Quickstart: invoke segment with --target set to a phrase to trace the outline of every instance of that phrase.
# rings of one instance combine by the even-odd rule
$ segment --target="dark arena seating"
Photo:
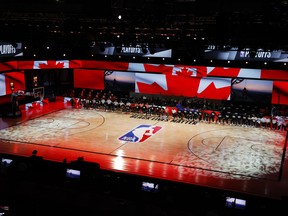
[[[80,215],[94,215],[95,211],[99,215],[113,215],[118,213],[122,214],[131,215],[135,214],[140,215],[232,215],[244,216],[256,214],[273,214],[275,210],[280,211],[285,209],[284,203],[271,199],[263,197],[262,198],[219,190],[163,180],[129,174],[125,174],[101,169],[100,164],[87,162],[81,157],[74,161],[67,163],[67,161],[59,162],[48,161],[35,154],[28,157],[1,154],[1,167],[0,184],[1,182],[0,198],[2,215]]]

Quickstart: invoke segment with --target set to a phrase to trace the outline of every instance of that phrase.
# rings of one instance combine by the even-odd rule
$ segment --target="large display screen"
[[[200,77],[196,77],[191,75],[175,74],[160,74],[140,73],[136,73],[135,80],[135,93],[153,94],[168,95],[177,96],[194,97],[201,98],[225,100],[230,100],[231,82],[231,78]]]
[[[110,90],[114,91],[133,92],[135,91],[135,74],[134,72],[130,72],[112,71],[105,71],[105,90],[109,91]]]
[[[23,51],[22,44],[21,42],[17,43],[5,42],[0,42],[0,57],[12,57],[23,56]]]
[[[104,71],[102,70],[96,70],[78,69],[74,69],[74,87],[77,88],[93,89],[98,90],[103,90],[104,88]]]
[[[232,79],[231,100],[231,101],[242,102],[250,102],[257,103],[270,104],[271,102],[272,93],[273,85],[273,81],[269,80],[244,79],[238,78],[234,78],[236,79]]]
[[[282,81],[274,81],[273,84],[272,102],[272,104],[288,105],[288,82]]]

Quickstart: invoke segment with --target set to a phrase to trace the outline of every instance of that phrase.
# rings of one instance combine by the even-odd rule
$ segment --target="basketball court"
[[[1,153],[25,156],[30,156],[33,150],[37,150],[39,155],[48,160],[61,161],[65,158],[69,161],[75,160],[79,157],[84,157],[84,160],[99,163],[102,169],[168,180],[219,189],[278,199],[288,195],[288,177],[286,143],[287,131],[273,130],[266,128],[259,128],[223,125],[212,123],[199,122],[195,124],[177,123],[175,122],[133,118],[131,113],[115,112],[92,109],[74,108],[62,101],[57,101],[52,103],[44,104],[34,107],[23,108],[21,118],[2,118],[0,125],[0,139]]]

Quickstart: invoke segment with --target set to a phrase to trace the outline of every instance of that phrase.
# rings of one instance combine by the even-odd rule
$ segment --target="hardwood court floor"
[[[287,132],[267,129],[202,123],[193,124],[177,123],[145,119],[131,118],[131,114],[71,108],[68,104],[58,101],[34,108],[23,109],[21,117],[15,119],[3,117],[0,121],[0,153],[26,156],[30,156],[33,150],[37,149],[39,155],[48,160],[61,161],[65,158],[69,161],[82,157],[87,161],[99,163],[102,169],[134,174],[156,178],[220,189],[279,199],[284,196],[288,196],[288,177],[286,143]],[[140,142],[133,142],[133,135],[138,133],[130,131],[142,125],[139,135],[151,127],[157,128],[157,132],[143,137],[146,141]]]

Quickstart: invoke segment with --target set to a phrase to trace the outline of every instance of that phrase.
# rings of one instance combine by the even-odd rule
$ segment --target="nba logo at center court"
[[[143,142],[147,140],[149,138],[157,133],[162,128],[161,126],[145,125],[140,125],[135,128],[117,139],[128,142]]]

